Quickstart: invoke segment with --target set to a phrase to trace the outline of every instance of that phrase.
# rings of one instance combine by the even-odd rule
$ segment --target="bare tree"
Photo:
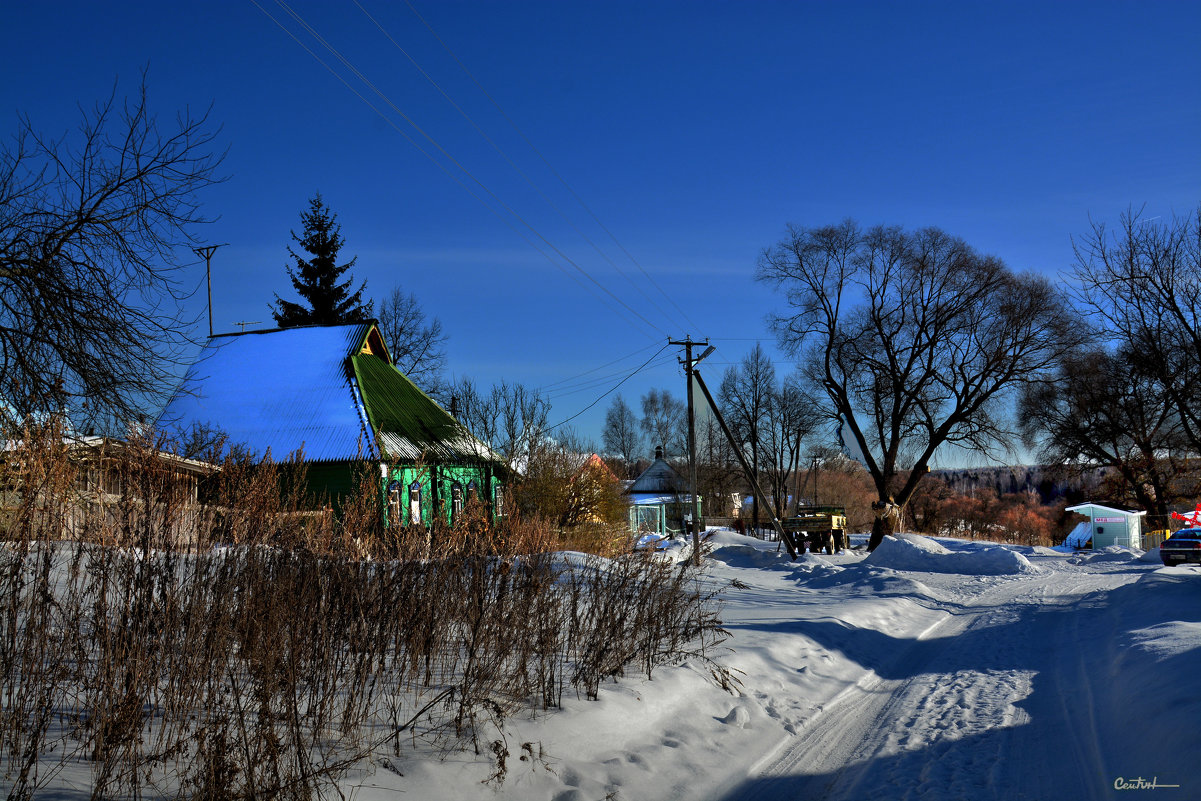
[[[736,459],[731,445],[712,414],[700,412],[696,421],[697,455],[697,475],[698,493],[704,499],[707,516],[727,516],[732,494],[741,490],[745,484],[745,477]]]
[[[749,457],[753,473],[758,481],[763,444],[761,430],[775,390],[776,376],[774,366],[761,346],[757,344],[737,367],[730,367],[725,373],[717,396],[727,424],[746,450]],[[758,528],[760,503],[764,500],[754,496],[752,502],[752,526]]]
[[[0,391],[10,416],[67,410],[74,420],[125,422],[142,410],[156,405],[171,388],[188,342],[182,303],[194,289],[196,227],[207,221],[200,213],[198,194],[218,180],[214,174],[224,154],[214,152],[215,134],[208,126],[207,113],[192,117],[186,110],[164,125],[151,112],[144,83],[137,94],[122,102],[113,94],[83,113],[77,130],[55,139],[38,132],[29,117],[22,117],[13,141],[0,152]]]
[[[620,458],[624,470],[628,473],[641,447],[641,438],[637,421],[632,410],[622,396],[618,394],[607,411],[602,436],[603,444],[606,452]]]
[[[444,333],[442,322],[436,317],[429,318],[413,293],[405,294],[399,286],[378,303],[378,324],[397,368],[429,392],[436,390],[444,381],[443,377],[447,361],[446,346],[449,336]]]
[[[1094,223],[1091,231],[1075,243],[1076,269],[1084,301],[1102,322],[1103,332],[1133,355],[1146,379],[1156,383],[1177,411],[1183,431],[1195,453],[1201,453],[1201,406],[1195,384],[1201,372],[1201,205],[1193,213],[1161,222],[1141,219],[1138,212],[1128,211],[1121,216],[1117,230],[1112,232],[1102,223]]]
[[[666,389],[659,390],[651,389],[641,399],[642,413],[641,428],[650,441],[651,447],[662,447],[666,456],[673,456],[683,453],[686,447],[686,411],[684,402],[677,399]]]
[[[1146,363],[1128,349],[1114,353],[1098,348],[1065,357],[1053,381],[1026,386],[1021,402],[1022,431],[1029,445],[1040,445],[1040,458],[1044,463],[1062,465],[1064,470],[1086,473],[1104,465],[1122,478],[1120,483],[1130,498],[1160,520],[1163,528],[1175,502],[1198,493],[1197,470],[1188,462],[1193,453],[1177,410],[1153,375],[1148,374]],[[1112,499],[1126,502],[1126,496]]]
[[[1082,339],[1082,331],[1061,292],[1044,278],[1011,272],[999,259],[980,255],[961,240],[932,227],[909,233],[894,227],[863,229],[850,220],[840,225],[813,229],[790,227],[788,236],[760,256],[758,278],[783,290],[789,310],[772,318],[780,341],[800,357],[807,377],[824,392],[823,409],[830,419],[842,419],[862,451],[878,497],[870,547],[875,548],[891,532],[938,448],[950,444],[989,454],[1015,441],[1004,407],[1024,382],[1039,379]]]
[[[521,384],[509,384],[505,381],[493,386],[487,394],[481,393],[470,378],[463,378],[450,391],[454,399],[453,406],[459,419],[474,436],[486,442],[511,465],[517,465],[539,447],[545,437],[551,404],[538,390],[528,388]]]
[[[772,497],[775,515],[779,518],[785,515],[789,488],[801,460],[804,442],[814,432],[822,418],[816,404],[804,387],[804,378],[797,372],[786,378],[780,386],[773,386],[759,432],[763,459],[762,467]]]

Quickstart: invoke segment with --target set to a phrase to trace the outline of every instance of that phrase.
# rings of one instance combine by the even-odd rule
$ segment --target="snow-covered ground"
[[[658,670],[651,680],[631,679],[603,688],[597,701],[571,699],[560,712],[508,723],[508,778],[499,786],[482,783],[492,770],[486,758],[457,753],[443,759],[382,759],[346,776],[341,790],[356,801],[391,799],[532,799],[536,801],[811,799],[1074,799],[1126,797],[1154,786],[1179,798],[1201,798],[1201,567],[1160,567],[1157,555],[1115,550],[1081,556],[1049,549],[1002,546],[911,536],[887,541],[869,557],[862,550],[790,561],[771,544],[721,531],[710,538],[709,579],[726,585],[723,617],[731,636],[721,660],[742,682],[737,693],[724,692],[698,664]]]

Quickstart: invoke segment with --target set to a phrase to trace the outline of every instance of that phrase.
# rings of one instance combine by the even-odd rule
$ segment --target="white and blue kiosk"
[[[1143,510],[1134,510],[1094,503],[1086,503],[1068,507],[1065,511],[1074,512],[1088,518],[1076,526],[1065,541],[1064,545],[1076,548],[1090,547],[1096,550],[1114,545],[1142,549],[1142,519],[1147,513]]]

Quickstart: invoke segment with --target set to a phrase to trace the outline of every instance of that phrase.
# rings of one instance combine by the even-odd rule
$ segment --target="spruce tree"
[[[372,316],[372,302],[363,305],[361,299],[365,286],[365,281],[352,294],[353,276],[339,283],[339,279],[355,264],[357,257],[339,266],[337,260],[339,251],[344,243],[336,215],[326,207],[319,192],[309,203],[309,210],[301,215],[303,237],[291,232],[292,238],[309,257],[304,257],[289,246],[287,251],[295,263],[287,269],[293,287],[308,306],[282,299],[277,295],[272,315],[280,328],[312,324],[325,325],[363,321]]]

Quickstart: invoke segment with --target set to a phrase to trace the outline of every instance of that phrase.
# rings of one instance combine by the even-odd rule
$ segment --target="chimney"
[[[655,458],[658,460],[663,458],[663,449],[661,446],[657,446],[655,452]]]

